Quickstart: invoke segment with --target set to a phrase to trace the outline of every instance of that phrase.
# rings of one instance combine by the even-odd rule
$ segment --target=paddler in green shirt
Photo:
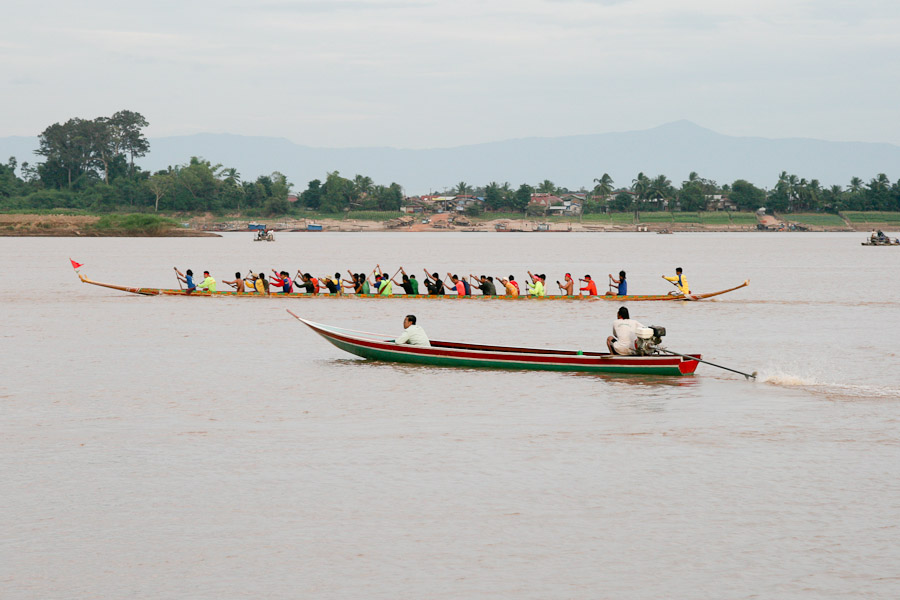
[[[199,290],[204,291],[213,292],[217,292],[216,279],[212,278],[209,271],[204,271],[204,280],[197,286]]]
[[[527,283],[528,291],[529,295],[540,297],[545,296],[545,291],[542,276],[538,275],[537,276],[528,271],[528,273],[534,283]]]

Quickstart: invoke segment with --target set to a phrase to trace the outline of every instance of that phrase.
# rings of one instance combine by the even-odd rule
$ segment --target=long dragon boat
[[[133,287],[104,283],[94,281],[77,271],[75,272],[83,283],[145,296],[227,297],[313,299],[376,299],[380,300],[401,299],[480,301],[496,300],[519,301],[611,301],[622,302],[645,301],[695,301],[715,297],[750,285],[748,280],[737,286],[721,291],[703,294],[675,295],[628,295],[620,296],[608,293],[604,295],[591,296],[571,295],[551,295],[540,297],[524,295],[517,296],[501,295],[479,295],[459,296],[455,294],[435,295],[418,295],[396,294],[389,295],[369,294],[289,293],[272,293],[265,295],[253,292],[220,291],[212,292],[194,291],[190,293],[183,289],[176,289],[141,287]]]
[[[432,341],[430,347],[395,343],[390,336],[357,331],[316,323],[302,318],[289,310],[287,312],[339,349],[369,360],[448,367],[560,371],[597,373],[681,376],[693,374],[701,360],[701,354],[679,355],[654,354],[643,356],[623,356],[600,352],[542,349]]]

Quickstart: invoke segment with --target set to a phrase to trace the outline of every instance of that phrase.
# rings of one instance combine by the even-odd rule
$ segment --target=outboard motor
[[[636,351],[639,356],[645,356],[659,353],[659,345],[663,342],[661,338],[666,335],[666,328],[654,325],[649,327],[638,328],[636,332],[637,337],[636,342]]]

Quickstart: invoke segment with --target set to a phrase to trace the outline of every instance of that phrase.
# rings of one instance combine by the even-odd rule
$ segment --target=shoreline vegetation
[[[38,163],[20,162],[13,156],[0,166],[0,236],[213,236],[222,231],[246,231],[251,218],[275,231],[306,231],[312,223],[321,231],[750,231],[829,231],[896,230],[900,224],[900,183],[881,173],[867,181],[854,176],[848,185],[823,186],[820,181],[782,171],[771,190],[742,179],[722,184],[692,171],[679,185],[664,174],[649,176],[640,171],[632,180],[615,182],[608,172],[572,190],[546,179],[539,183],[490,182],[473,185],[463,182],[428,195],[407,195],[401,183],[378,184],[362,173],[348,179],[336,170],[306,183],[306,190],[277,171],[249,182],[235,169],[193,155],[188,162],[155,172],[145,171],[135,162],[151,150],[143,131],[149,124],[142,114],[124,109],[107,117],[75,118],[48,126],[39,136]]]
[[[245,232],[255,234],[247,227],[251,223],[263,224],[273,232],[306,231],[310,225],[319,225],[325,232],[445,232],[449,231],[484,232],[735,232],[758,231],[757,223],[765,222],[768,231],[867,232],[873,229],[900,230],[900,212],[869,211],[851,212],[839,215],[815,213],[789,215],[789,219],[772,216],[758,217],[755,213],[729,212],[669,213],[668,212],[592,214],[580,218],[557,217],[530,217],[510,214],[484,215],[477,217],[454,216],[446,213],[429,215],[405,215],[399,212],[361,212],[339,215],[312,215],[302,218],[249,219],[245,216],[235,215],[226,217],[209,214],[198,215],[112,214],[96,215],[82,214],[0,213],[0,237],[218,237],[220,232]]]

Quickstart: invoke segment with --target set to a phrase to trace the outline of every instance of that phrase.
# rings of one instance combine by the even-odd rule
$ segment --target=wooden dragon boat
[[[700,354],[682,355],[655,354],[642,356],[622,356],[599,352],[541,349],[431,341],[431,347],[395,344],[390,336],[357,331],[316,323],[302,318],[288,310],[287,312],[341,350],[369,360],[448,367],[561,371],[598,373],[681,376],[693,374],[701,360]]]
[[[524,295],[516,296],[501,295],[493,296],[476,295],[459,296],[455,294],[435,295],[417,295],[395,294],[391,295],[363,294],[295,293],[287,294],[273,292],[265,296],[254,292],[221,291],[211,292],[196,291],[189,293],[183,289],[176,289],[122,286],[94,281],[76,271],[80,280],[84,283],[144,296],[232,297],[318,299],[375,299],[379,300],[402,299],[464,301],[488,301],[493,300],[516,301],[609,301],[622,302],[645,301],[695,301],[715,297],[744,287],[749,285],[749,279],[736,287],[712,293],[683,295],[633,295],[619,296],[609,293],[597,296],[563,295],[552,295],[537,297]]]

